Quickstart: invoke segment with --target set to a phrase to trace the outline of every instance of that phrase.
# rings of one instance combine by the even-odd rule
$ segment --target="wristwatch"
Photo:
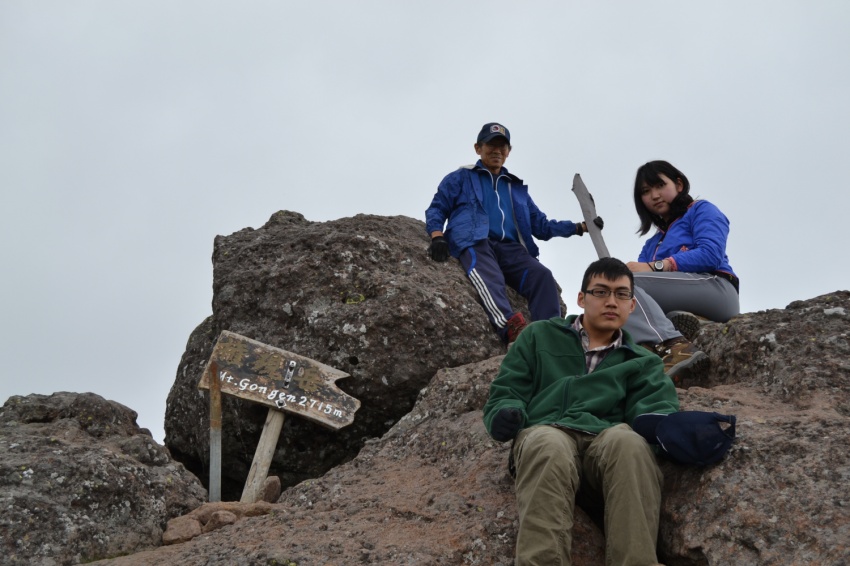
[[[654,271],[663,271],[664,269],[664,264],[663,260],[660,260],[656,261],[651,264]]]

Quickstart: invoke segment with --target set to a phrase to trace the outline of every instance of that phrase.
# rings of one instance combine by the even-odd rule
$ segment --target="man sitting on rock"
[[[484,423],[491,436],[498,441],[513,440],[512,459],[519,516],[516,556],[516,565],[569,565],[575,498],[580,486],[583,495],[604,503],[604,530],[606,534],[606,564],[655,565],[663,477],[652,448],[631,426],[640,414],[670,414],[680,409],[674,383],[664,374],[661,358],[636,345],[622,327],[635,307],[633,273],[618,259],[605,258],[592,263],[585,272],[577,301],[585,313],[564,318],[558,317],[529,324],[505,356],[484,409]]]
[[[527,300],[532,320],[544,320],[561,315],[559,290],[550,270],[538,262],[539,251],[533,239],[548,240],[555,236],[583,235],[587,230],[586,224],[551,220],[535,205],[525,184],[503,166],[511,150],[510,131],[499,123],[487,123],[479,133],[474,148],[480,159],[476,164],[462,167],[446,176],[440,184],[426,213],[426,230],[432,239],[428,254],[434,261],[444,262],[451,256],[458,258],[481,299],[489,320],[505,343],[511,343],[526,325],[523,315],[513,310],[507,296],[507,284]],[[600,217],[593,222],[601,228],[603,223]]]

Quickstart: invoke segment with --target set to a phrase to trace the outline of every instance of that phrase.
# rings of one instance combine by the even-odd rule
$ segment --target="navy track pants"
[[[559,289],[550,270],[529,254],[524,246],[515,242],[501,242],[493,240],[483,240],[464,250],[459,258],[464,270],[480,297],[482,304],[491,323],[503,340],[507,340],[506,323],[515,313],[508,299],[506,285],[511,287],[527,300],[532,320],[544,320],[557,316],[562,316],[559,298]]]

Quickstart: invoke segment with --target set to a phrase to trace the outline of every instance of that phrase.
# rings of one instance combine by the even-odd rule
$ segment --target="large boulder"
[[[284,211],[274,214],[265,226],[215,238],[214,255],[213,314],[192,332],[167,401],[164,442],[175,456],[205,481],[208,477],[209,439],[208,395],[198,392],[197,384],[220,331],[228,330],[336,368],[351,375],[335,384],[362,402],[353,424],[339,431],[328,430],[298,417],[286,418],[269,474],[280,476],[284,487],[321,474],[355,456],[367,438],[379,437],[412,408],[417,395],[439,369],[484,360],[504,352],[458,262],[435,263],[426,256],[428,241],[423,222],[411,218],[361,215],[328,222],[310,222],[298,213]],[[225,396],[223,403],[222,498],[239,499],[267,413],[266,407]],[[523,301],[512,295],[517,307],[525,311]]]
[[[0,538],[3,564],[38,566],[68,565],[159,547],[168,520],[184,514],[206,501],[206,493],[199,480],[171,458],[167,450],[152,439],[149,431],[138,428],[135,411],[91,393],[56,393],[52,395],[12,396],[0,410]]]
[[[737,415],[737,440],[724,460],[709,468],[692,468],[665,461],[659,558],[664,564],[680,566],[726,565],[850,564],[850,507],[846,494],[850,468],[850,356],[850,292],[842,291],[791,304],[789,308],[742,315],[725,324],[707,323],[696,340],[716,361],[701,383],[678,391],[683,408]],[[285,491],[269,512],[242,520],[179,544],[101,563],[117,566],[229,564],[382,564],[511,565],[517,525],[516,504],[506,466],[509,444],[494,443],[483,430],[481,410],[501,357],[489,360],[439,372],[421,393],[414,409],[379,439],[370,440],[356,458],[318,478],[303,482]],[[604,563],[604,539],[600,527],[580,509],[574,529],[573,565],[600,566]]]

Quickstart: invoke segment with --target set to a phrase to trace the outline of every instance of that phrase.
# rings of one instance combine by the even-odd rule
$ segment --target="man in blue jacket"
[[[506,285],[514,289],[527,300],[532,320],[546,320],[554,316],[561,316],[558,286],[550,270],[538,261],[539,251],[533,239],[547,240],[555,236],[567,237],[584,234],[587,230],[586,224],[551,220],[535,205],[524,182],[503,166],[511,150],[509,130],[499,123],[486,123],[479,133],[474,148],[480,158],[476,164],[460,168],[443,178],[426,213],[426,230],[431,238],[429,257],[440,262],[448,260],[449,255],[458,258],[481,299],[489,320],[505,343],[511,343],[527,324],[522,314],[513,310],[507,296]],[[593,222],[601,228],[603,223],[600,217]]]

